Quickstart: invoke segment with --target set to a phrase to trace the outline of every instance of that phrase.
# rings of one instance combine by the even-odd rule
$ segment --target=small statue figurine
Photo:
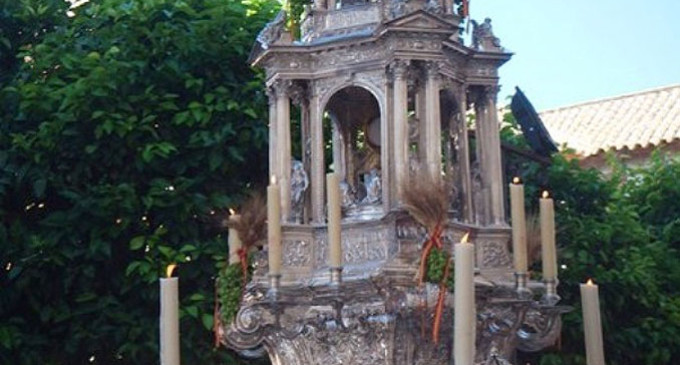
[[[424,9],[426,11],[435,14],[442,14],[443,10],[443,9],[441,5],[440,0],[427,0]]]
[[[346,209],[351,208],[355,206],[355,199],[354,194],[350,185],[344,180],[340,182],[341,200],[341,208]]]
[[[256,40],[261,44],[262,49],[266,49],[280,38],[281,34],[285,27],[286,13],[284,10],[280,10],[274,20],[266,24],[264,28],[260,31],[256,38]]]
[[[420,137],[420,121],[417,117],[413,116],[409,116],[408,119],[409,149],[408,150],[408,164],[410,173],[414,174],[421,168],[418,153],[418,149],[421,148],[419,141]],[[412,146],[417,146],[416,148],[412,148]]]
[[[362,202],[364,204],[375,204],[381,202],[382,188],[379,173],[376,168],[372,168],[369,173],[364,175],[364,183],[366,190],[366,195]]]
[[[392,0],[392,1],[389,8],[390,10],[390,14],[391,18],[397,18],[404,15],[406,12],[406,0]]]
[[[309,183],[308,177],[302,162],[298,160],[293,160],[291,174],[291,217],[293,221],[300,222],[302,219],[304,204],[305,193],[308,187]]]
[[[494,50],[498,51],[502,50],[500,43],[500,39],[494,36],[493,32],[490,18],[485,18],[484,23],[478,24],[475,20],[471,20],[473,28],[472,35],[472,47],[476,49],[482,49],[488,51]]]

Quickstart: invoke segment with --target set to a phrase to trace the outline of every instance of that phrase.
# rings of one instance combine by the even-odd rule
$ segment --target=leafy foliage
[[[677,228],[677,214],[680,210],[677,181],[680,176],[680,162],[655,154],[647,167],[630,168],[614,161],[614,174],[606,178],[596,170],[579,168],[578,162],[556,154],[549,169],[540,169],[525,161],[523,178],[527,186],[527,203],[530,210],[537,211],[539,189],[549,188],[556,200],[557,238],[559,247],[560,279],[559,291],[564,304],[575,306],[573,311],[565,316],[561,346],[537,355],[524,354],[519,362],[546,365],[585,364],[579,284],[591,277],[599,284],[607,364],[616,365],[650,364],[674,364],[680,362],[680,268],[676,265],[680,258],[674,233]],[[533,268],[540,271],[540,263]]]
[[[441,249],[434,247],[427,258],[425,281],[432,283],[439,284],[442,280],[445,271],[445,267],[448,260],[451,260],[448,275],[446,279],[446,284],[449,291],[453,292],[454,286],[454,262],[444,249]],[[450,251],[450,246],[445,248]]]
[[[0,308],[0,363],[41,364],[78,364],[94,359],[94,363],[146,364],[158,361],[158,279],[167,263],[179,262],[183,363],[221,363],[233,361],[225,350],[212,350],[214,278],[228,251],[220,222],[227,207],[239,201],[252,182],[266,181],[267,110],[261,77],[249,68],[246,61],[254,36],[274,14],[274,3],[257,1],[189,0],[184,1],[154,0],[139,2],[108,0],[91,2],[74,10],[75,16],[65,17],[63,2],[25,0],[19,3],[4,2],[0,9],[3,23],[0,46],[12,54],[2,59],[12,73],[2,75],[0,95],[3,104],[0,127],[0,240],[2,266]]]
[[[218,291],[220,307],[220,314],[222,323],[230,323],[237,313],[240,305],[240,301],[243,290],[242,281],[243,283],[243,271],[240,264],[232,264],[224,267],[220,272],[218,280]]]

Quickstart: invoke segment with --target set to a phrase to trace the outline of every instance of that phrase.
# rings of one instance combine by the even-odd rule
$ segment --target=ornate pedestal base
[[[263,347],[275,365],[393,364],[398,365],[426,364],[449,365],[453,349],[452,326],[453,320],[452,295],[448,295],[447,309],[443,318],[439,344],[433,343],[431,335],[433,309],[437,294],[437,286],[429,285],[422,288],[402,287],[389,280],[379,280],[370,282],[341,283],[334,290],[331,286],[317,287],[280,287],[275,298],[266,295],[268,288],[256,286],[250,288],[235,322],[228,327],[224,339],[227,345],[241,351],[246,355],[261,354],[257,349]],[[561,328],[560,315],[569,309],[565,307],[541,305],[531,300],[520,299],[512,288],[477,284],[477,364],[511,364],[516,349],[527,351],[537,351],[554,343]]]
[[[226,326],[222,340],[228,346],[248,356],[268,354],[274,365],[377,365],[413,365],[417,364],[450,365],[453,351],[453,294],[448,294],[441,326],[439,344],[432,341],[433,314],[439,288],[431,283],[418,287],[415,278],[422,236],[405,221],[386,219],[372,231],[353,230],[353,226],[345,227],[343,241],[346,262],[354,261],[343,269],[320,266],[302,277],[301,271],[285,270],[283,277],[268,278],[264,272],[258,272],[267,264],[259,261],[253,281],[249,284],[234,322]],[[546,289],[535,282],[528,284],[527,275],[520,275],[513,281],[506,248],[493,242],[502,242],[504,232],[477,230],[475,241],[479,271],[475,279],[477,319],[476,330],[476,364],[512,364],[516,350],[537,351],[554,343],[561,329],[560,316],[569,308],[556,306],[554,285]],[[473,228],[451,226],[444,232],[443,239],[449,244]],[[368,245],[383,247],[386,256],[348,256],[362,251]],[[352,231],[387,239],[373,242],[359,236],[352,236]],[[324,252],[325,241],[312,238],[312,242]],[[552,300],[535,300],[546,295]],[[292,231],[298,237],[304,237],[300,231]],[[527,287],[532,284],[536,298]],[[297,259],[307,262],[305,256]]]

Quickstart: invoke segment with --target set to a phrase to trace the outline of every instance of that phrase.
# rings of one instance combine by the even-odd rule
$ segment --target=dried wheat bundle
[[[250,194],[250,198],[243,203],[240,210],[240,219],[228,222],[228,226],[235,229],[245,248],[253,247],[266,238],[266,227],[267,211],[266,200],[262,194],[258,192],[254,192]]]
[[[423,245],[418,273],[418,281],[420,286],[424,282],[427,259],[433,247],[442,248],[441,237],[448,214],[449,196],[444,179],[434,179],[426,169],[421,168],[408,184],[402,186],[404,208],[415,220],[426,228],[429,236]],[[432,337],[434,342],[438,344],[441,321],[443,315],[444,303],[447,289],[446,284],[449,269],[450,259],[447,254],[447,262],[445,266],[444,274],[439,285],[439,292],[433,320],[433,326]]]
[[[431,233],[439,226],[443,224],[447,217],[449,202],[449,195],[446,187],[447,185],[443,179],[436,180],[424,169],[418,169],[418,173],[410,179],[410,181],[402,186],[404,207],[411,216]]]

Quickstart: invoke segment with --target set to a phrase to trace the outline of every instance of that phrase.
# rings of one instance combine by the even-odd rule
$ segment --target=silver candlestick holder
[[[561,299],[557,292],[557,287],[558,283],[559,283],[557,279],[544,279],[545,288],[545,292],[541,299],[541,303],[552,306],[556,305]]]
[[[330,270],[330,285],[332,286],[336,286],[336,287],[340,285],[342,281],[342,275],[343,267],[332,267],[328,270]]]
[[[528,287],[527,282],[528,284],[528,272],[515,272],[515,289],[519,299],[531,299],[533,295],[532,291]]]
[[[281,274],[270,274],[268,275],[269,279],[269,287],[266,294],[267,297],[273,300],[277,300],[278,298],[280,286]]]

